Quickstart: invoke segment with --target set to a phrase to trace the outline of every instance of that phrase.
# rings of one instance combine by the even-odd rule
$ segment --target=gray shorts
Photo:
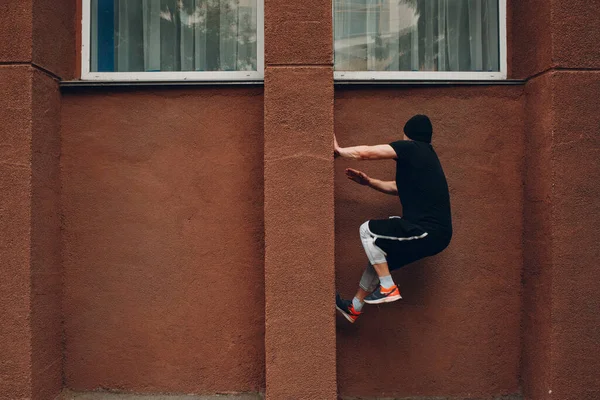
[[[373,265],[387,262],[390,270],[397,269],[420,259],[437,254],[446,248],[449,244],[451,235],[443,234],[436,230],[428,230],[418,225],[399,217],[392,217],[385,219],[368,221],[361,225],[360,233],[363,246],[371,264]]]

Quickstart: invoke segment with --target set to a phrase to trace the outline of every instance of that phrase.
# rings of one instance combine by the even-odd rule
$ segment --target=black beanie
[[[407,122],[404,127],[404,132],[406,136],[413,140],[431,143],[432,135],[433,131],[431,122],[429,118],[425,115],[415,115],[409,120]]]

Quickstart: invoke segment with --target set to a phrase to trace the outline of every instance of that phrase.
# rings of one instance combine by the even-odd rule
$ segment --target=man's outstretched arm
[[[393,148],[389,144],[370,146],[356,146],[343,148],[339,146],[334,135],[334,156],[339,157],[348,158],[358,160],[376,160],[395,159],[397,156]]]
[[[362,185],[371,187],[376,190],[385,194],[394,195],[398,195],[397,185],[395,181],[383,181],[369,177],[365,173],[348,167],[345,171],[347,177],[351,180]]]

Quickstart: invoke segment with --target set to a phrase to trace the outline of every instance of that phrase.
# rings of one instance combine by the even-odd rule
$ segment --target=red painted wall
[[[60,96],[57,76],[71,77],[74,34],[72,21],[74,0],[55,2],[48,0],[6,0],[0,6],[0,153],[0,318],[0,399],[54,399],[62,387],[62,319],[61,306],[62,284],[60,226],[59,210]]]
[[[52,399],[63,385],[78,390],[108,389],[142,392],[181,392],[258,391],[265,387],[265,322],[263,202],[263,90],[259,88],[227,88],[95,90],[64,93],[61,112],[56,77],[69,80],[75,75],[76,1],[8,0],[0,15],[0,50],[0,156],[0,229],[0,315],[0,398]],[[599,3],[586,0],[509,0],[509,78],[531,78],[525,87],[336,88],[335,130],[342,144],[386,142],[399,138],[403,122],[417,111],[432,115],[436,129],[434,143],[447,172],[453,204],[456,237],[446,252],[401,270],[395,275],[406,298],[398,304],[369,308],[356,326],[337,321],[338,390],[345,395],[386,396],[453,396],[483,398],[523,390],[524,399],[570,398],[596,400],[600,395],[599,335],[598,244],[598,133]],[[376,176],[393,178],[393,163],[345,163],[336,161],[336,284],[345,295],[352,295],[366,261],[358,237],[358,226],[366,219],[400,213],[398,201],[345,181],[343,167],[353,164]],[[331,56],[329,23],[314,23],[319,18],[331,21],[316,2],[302,9],[277,0],[266,10],[267,63],[282,69],[301,64],[329,65]],[[290,350],[286,336],[295,325],[272,326],[274,355],[287,351],[286,360],[269,359],[274,369],[282,362],[292,366],[272,391],[331,389],[334,358],[310,371],[321,380],[294,381],[294,357],[320,353],[317,346]],[[295,98],[293,124],[287,124],[285,102],[273,97],[278,114],[269,133],[276,144],[287,149],[277,132],[279,124],[291,135],[308,128],[314,115]],[[319,331],[300,325],[298,341],[324,331],[322,347],[331,339],[330,324],[320,324]],[[274,258],[272,298],[281,299],[277,283],[288,281]],[[298,263],[320,257],[295,248]],[[295,183],[303,190],[312,186],[310,172]],[[271,321],[287,319],[278,307]],[[289,163],[278,174],[295,175]],[[333,238],[319,242],[328,252]],[[286,209],[276,203],[272,215]],[[303,86],[296,81],[286,91]],[[327,219],[332,214],[319,203]],[[304,203],[296,208],[311,213]]]
[[[334,91],[331,68],[319,66],[315,67],[268,66],[265,81],[264,183],[265,193],[265,283],[266,297],[265,310],[266,390],[267,400],[296,399],[336,400],[336,339],[333,301],[335,290],[334,279],[335,271],[334,196],[333,152],[332,148]]]
[[[600,71],[574,71],[555,74],[553,78],[555,91],[554,104],[556,115],[553,138],[554,147],[552,157],[554,200],[552,215],[554,229],[552,302],[554,306],[552,315],[554,324],[552,335],[554,341],[553,354],[555,379],[551,388],[558,399],[571,397],[586,400],[592,400],[600,398],[600,321],[600,269],[598,265],[600,258],[600,149],[600,105],[597,100],[600,89]]]
[[[54,398],[62,387],[63,332],[61,307],[63,275],[61,252],[60,201],[60,156],[61,152],[60,133],[60,119],[61,97],[57,81],[40,71],[32,69],[32,114],[31,157],[32,168],[31,183],[31,250],[30,254],[31,290],[31,305],[32,395],[32,399],[41,400]]]
[[[30,347],[31,335],[29,320],[31,293],[29,264],[30,260],[29,249],[31,243],[30,208],[30,163],[26,162],[31,158],[30,142],[31,138],[31,107],[32,95],[31,88],[32,70],[26,66],[0,66],[0,140],[1,146],[0,183],[0,230],[2,237],[0,244],[0,313],[4,317],[0,327],[0,393],[7,393],[16,397],[25,398],[31,395],[31,352]]]
[[[598,164],[600,109],[595,99],[600,91],[599,73],[590,71],[551,72],[529,82],[527,86],[528,139],[526,146],[524,261],[524,282],[523,359],[522,380],[525,399],[567,398],[596,399],[600,397],[600,381],[597,371],[600,365],[597,355],[600,343],[597,327],[600,323],[600,292],[596,283],[600,278],[596,264],[600,256],[598,242],[600,231],[598,223],[600,186],[594,178],[599,172]]]
[[[404,122],[417,112],[431,115],[434,127],[434,145],[444,167],[449,183],[453,211],[454,237],[448,249],[439,255],[411,265],[393,274],[405,298],[399,303],[380,306],[366,306],[365,313],[354,326],[338,318],[338,387],[342,395],[386,396],[453,396],[483,398],[493,395],[519,393],[519,382],[522,240],[522,177],[524,132],[523,89],[520,85],[499,87],[371,88],[341,88],[336,91],[335,128],[341,146],[386,143],[401,139]],[[367,262],[359,239],[358,228],[364,220],[402,214],[398,199],[355,184],[344,177],[344,167],[358,168],[377,178],[394,180],[395,165],[392,161],[352,162],[337,160],[336,165],[336,284],[344,296],[354,295],[362,270]]]
[[[526,128],[524,186],[524,220],[523,243],[524,247],[523,268],[523,337],[521,380],[523,391],[527,398],[536,399],[545,399],[551,387],[551,354],[552,304],[551,299],[552,277],[552,262],[553,242],[551,233],[552,229],[552,164],[551,149],[553,132],[551,76],[547,74],[531,80],[526,87]]]
[[[0,395],[1,399],[23,398],[41,400],[55,397],[61,389],[62,358],[60,240],[59,211],[59,158],[60,152],[59,123],[60,96],[57,82],[28,65],[10,66],[0,66],[0,303]]]
[[[599,313],[598,269],[594,267],[600,257],[599,243],[598,198],[600,190],[595,178],[598,174],[598,135],[600,128],[598,101],[600,57],[596,38],[600,32],[600,2],[583,0],[559,0],[551,1],[534,0],[525,2],[514,2],[515,35],[513,39],[514,63],[519,78],[542,73],[526,83],[526,164],[524,201],[523,336],[521,381],[525,399],[551,399],[555,398],[600,399],[599,359],[596,355],[600,352]]]
[[[263,88],[220,88],[117,91],[67,92],[63,98],[62,121],[62,195],[64,262],[65,385],[76,390],[110,389],[140,392],[208,393],[227,391],[255,392],[264,387],[263,150]]]

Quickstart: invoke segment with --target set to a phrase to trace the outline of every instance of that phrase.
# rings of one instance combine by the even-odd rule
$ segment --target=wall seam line
[[[544,70],[537,73],[525,79],[525,83],[529,83],[528,82],[544,75],[551,72],[600,72],[600,69],[596,68],[575,68],[553,67],[549,67]]]
[[[62,80],[60,76],[59,76],[47,69],[33,62],[30,63],[33,68],[45,74],[51,78],[59,82]]]
[[[47,69],[33,62],[29,61],[0,61],[0,66],[29,66],[47,75],[53,79],[60,82],[61,80],[60,76],[59,76]]]

